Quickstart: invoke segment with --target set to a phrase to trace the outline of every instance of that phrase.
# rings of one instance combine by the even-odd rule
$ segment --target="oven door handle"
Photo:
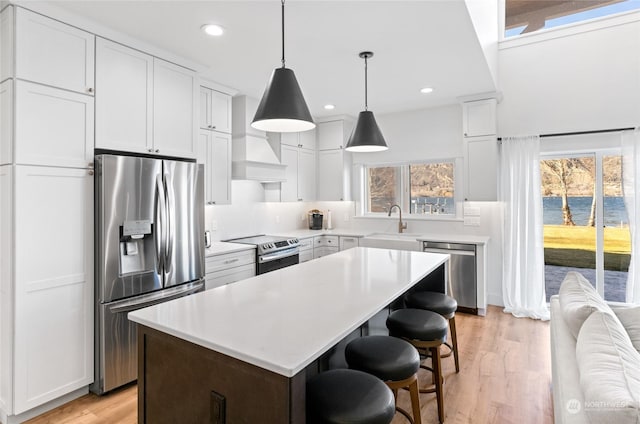
[[[260,263],[263,263],[272,261],[292,256],[299,254],[299,250],[296,246],[296,248],[292,248],[279,251],[271,254],[263,255],[259,256],[258,259]]]

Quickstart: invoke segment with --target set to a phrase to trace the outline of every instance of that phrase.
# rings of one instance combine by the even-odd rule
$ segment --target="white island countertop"
[[[129,320],[288,377],[292,377],[446,261],[450,255],[360,247],[356,247],[311,261],[253,277],[239,282],[145,308],[128,314]]]

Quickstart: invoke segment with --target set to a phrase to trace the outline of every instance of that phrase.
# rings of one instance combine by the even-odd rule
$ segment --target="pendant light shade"
[[[253,120],[250,126],[259,130],[271,132],[299,132],[314,129],[315,125],[305,101],[303,95],[293,71],[285,67],[284,30],[284,0],[282,0],[282,67],[274,70],[268,83]]]
[[[315,126],[293,71],[288,68],[277,68],[273,72],[257,110],[251,126],[259,130],[273,132],[299,132],[313,129]]]
[[[372,52],[362,52],[358,55],[365,60],[365,110],[359,113],[358,119],[345,148],[347,151],[356,152],[375,152],[387,150],[388,147],[374,117],[372,112],[368,111],[367,90],[367,60],[374,55]]]

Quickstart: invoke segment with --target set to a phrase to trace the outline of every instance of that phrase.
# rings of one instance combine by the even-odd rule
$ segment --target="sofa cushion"
[[[614,315],[612,310],[600,296],[588,280],[578,272],[568,272],[559,289],[559,297],[562,315],[570,330],[573,336],[577,337],[583,322],[595,311],[602,311]]]
[[[615,309],[614,311],[620,321],[627,332],[635,349],[640,352],[640,305],[635,307],[632,307]]]
[[[576,356],[580,377],[580,384],[584,394],[584,409],[592,424],[599,423],[640,424],[640,354],[633,346],[626,331],[615,316],[601,311],[595,311],[584,321],[578,336],[576,346]]]

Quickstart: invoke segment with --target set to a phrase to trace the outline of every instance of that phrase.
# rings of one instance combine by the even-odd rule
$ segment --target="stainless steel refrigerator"
[[[95,380],[91,388],[93,392],[100,394],[137,379],[137,337],[135,324],[126,319],[128,312],[204,290],[204,202],[203,169],[194,162],[105,154],[96,155],[95,203],[96,223],[95,245],[96,289],[96,319]]]

